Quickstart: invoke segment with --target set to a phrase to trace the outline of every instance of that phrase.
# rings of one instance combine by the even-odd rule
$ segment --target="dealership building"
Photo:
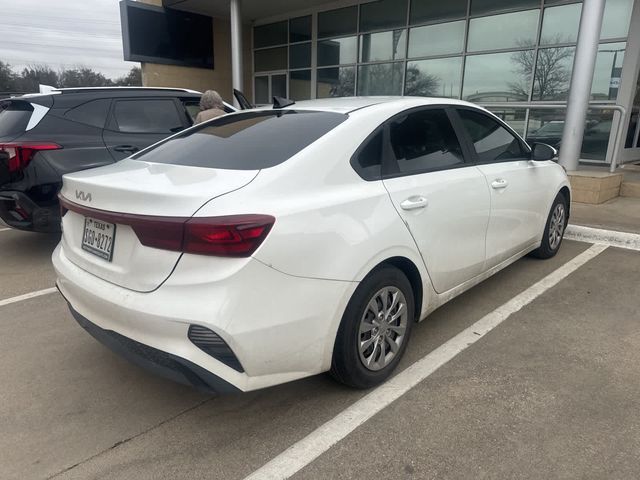
[[[318,0],[122,0],[121,9],[125,60],[141,61],[144,85],[217,90],[229,101],[235,86],[256,104],[267,104],[274,95],[298,100],[357,95],[414,95],[459,98],[486,106],[527,137],[559,145],[566,123],[585,118],[573,96],[589,99],[580,158],[582,162],[598,164],[625,163],[640,160],[640,76],[640,0],[417,0],[336,1]],[[582,33],[588,25],[601,25],[599,37]]]

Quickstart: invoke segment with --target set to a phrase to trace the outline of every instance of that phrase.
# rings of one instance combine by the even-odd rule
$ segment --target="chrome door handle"
[[[404,210],[414,210],[424,208],[428,205],[428,199],[422,196],[412,196],[401,202],[400,206]]]
[[[506,180],[502,179],[496,179],[491,183],[491,187],[494,189],[503,189],[507,187],[508,186],[508,182]]]

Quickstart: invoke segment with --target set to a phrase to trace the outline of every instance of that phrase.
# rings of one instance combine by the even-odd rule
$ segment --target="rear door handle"
[[[507,187],[508,186],[508,182],[504,179],[496,179],[491,183],[491,187],[494,189],[503,189]]]
[[[414,210],[424,208],[428,206],[428,200],[423,196],[415,195],[417,196],[412,196],[403,201],[400,205],[403,210]]]
[[[131,145],[118,145],[113,148],[114,151],[125,153],[134,153],[140,150],[139,149],[139,148],[135,146]]]

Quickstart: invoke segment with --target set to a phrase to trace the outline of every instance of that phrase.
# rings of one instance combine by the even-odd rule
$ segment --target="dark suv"
[[[0,218],[11,227],[24,230],[44,232],[60,231],[60,216],[57,196],[64,174],[114,163],[174,133],[191,126],[199,108],[200,92],[179,89],[117,87],[112,88],[61,89],[45,94],[36,94],[0,100]]]

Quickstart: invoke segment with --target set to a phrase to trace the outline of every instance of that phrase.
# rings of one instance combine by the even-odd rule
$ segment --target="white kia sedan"
[[[544,259],[558,252],[569,216],[570,188],[564,169],[552,161],[556,150],[544,144],[529,145],[498,117],[474,105],[449,99],[368,97],[320,100],[232,114],[195,126],[112,166],[66,175],[60,197],[63,210],[63,238],[53,255],[58,287],[79,324],[105,345],[142,366],[172,379],[214,392],[249,391],[328,371],[339,381],[362,389],[382,383],[394,370],[406,350],[414,324],[444,303],[528,253]]]

